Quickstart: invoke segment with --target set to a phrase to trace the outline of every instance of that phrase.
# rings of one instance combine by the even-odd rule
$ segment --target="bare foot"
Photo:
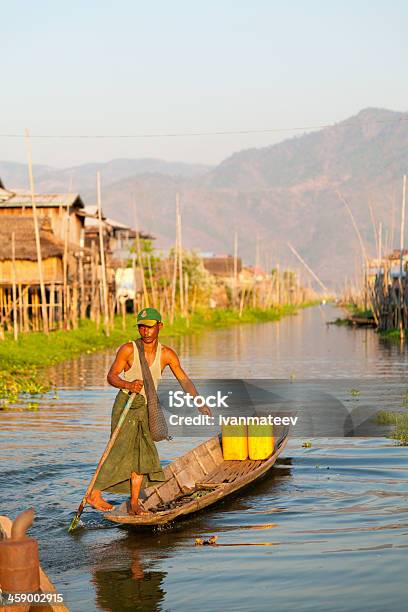
[[[151,515],[151,512],[144,510],[137,500],[136,501],[131,499],[128,504],[128,512],[131,514],[142,516],[147,516]]]
[[[94,491],[87,497],[87,503],[97,510],[105,512],[113,509],[113,505],[103,499],[100,491]]]

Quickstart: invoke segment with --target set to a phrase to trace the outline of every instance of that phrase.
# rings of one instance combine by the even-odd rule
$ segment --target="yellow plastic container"
[[[266,459],[273,454],[274,446],[273,425],[248,424],[248,448],[249,458],[252,460],[261,460]]]
[[[248,446],[247,429],[246,425],[222,425],[222,447],[224,460],[244,460],[248,458]]]

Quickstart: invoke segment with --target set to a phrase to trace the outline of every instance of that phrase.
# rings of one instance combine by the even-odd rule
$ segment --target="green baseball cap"
[[[148,307],[138,313],[137,318],[137,325],[143,324],[149,327],[153,327],[157,323],[162,321],[161,315],[157,309]]]

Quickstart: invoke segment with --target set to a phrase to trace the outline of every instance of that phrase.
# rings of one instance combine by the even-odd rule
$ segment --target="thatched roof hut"
[[[38,215],[50,217],[52,230],[57,237],[63,240],[66,230],[65,221],[67,210],[69,215],[69,241],[76,244],[80,245],[84,224],[84,218],[83,213],[84,205],[80,196],[76,193],[62,193],[60,194],[34,194],[34,199]],[[5,189],[0,186],[0,217],[11,215],[32,217],[32,204],[31,193],[25,190],[15,190]]]
[[[1,217],[0,230],[0,261],[11,259],[12,237],[12,231],[15,235],[15,259],[37,261],[37,256],[33,218],[31,217],[18,217],[11,215]],[[52,231],[49,219],[45,218],[39,218],[41,253],[43,258],[54,257],[62,257],[64,250],[64,244],[56,238]]]
[[[16,278],[18,283],[33,285],[39,284],[37,256],[33,219],[32,217],[9,215],[1,217],[0,230],[0,284],[8,284],[12,283],[12,234],[14,231],[15,239]],[[62,264],[64,249],[64,243],[56,238],[52,231],[50,221],[47,217],[43,218],[39,217],[41,252],[43,263],[44,282],[62,282],[63,277]]]

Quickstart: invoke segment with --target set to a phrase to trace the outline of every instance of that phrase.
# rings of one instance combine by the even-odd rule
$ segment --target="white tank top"
[[[135,341],[132,342],[133,348],[133,362],[131,367],[126,371],[124,371],[124,380],[131,382],[135,380],[143,380],[142,372],[140,362],[139,354]],[[155,358],[150,368],[150,370],[156,390],[157,390],[158,383],[161,378],[161,350],[162,346],[160,342],[158,342]],[[146,400],[146,394],[143,386],[140,392]]]

